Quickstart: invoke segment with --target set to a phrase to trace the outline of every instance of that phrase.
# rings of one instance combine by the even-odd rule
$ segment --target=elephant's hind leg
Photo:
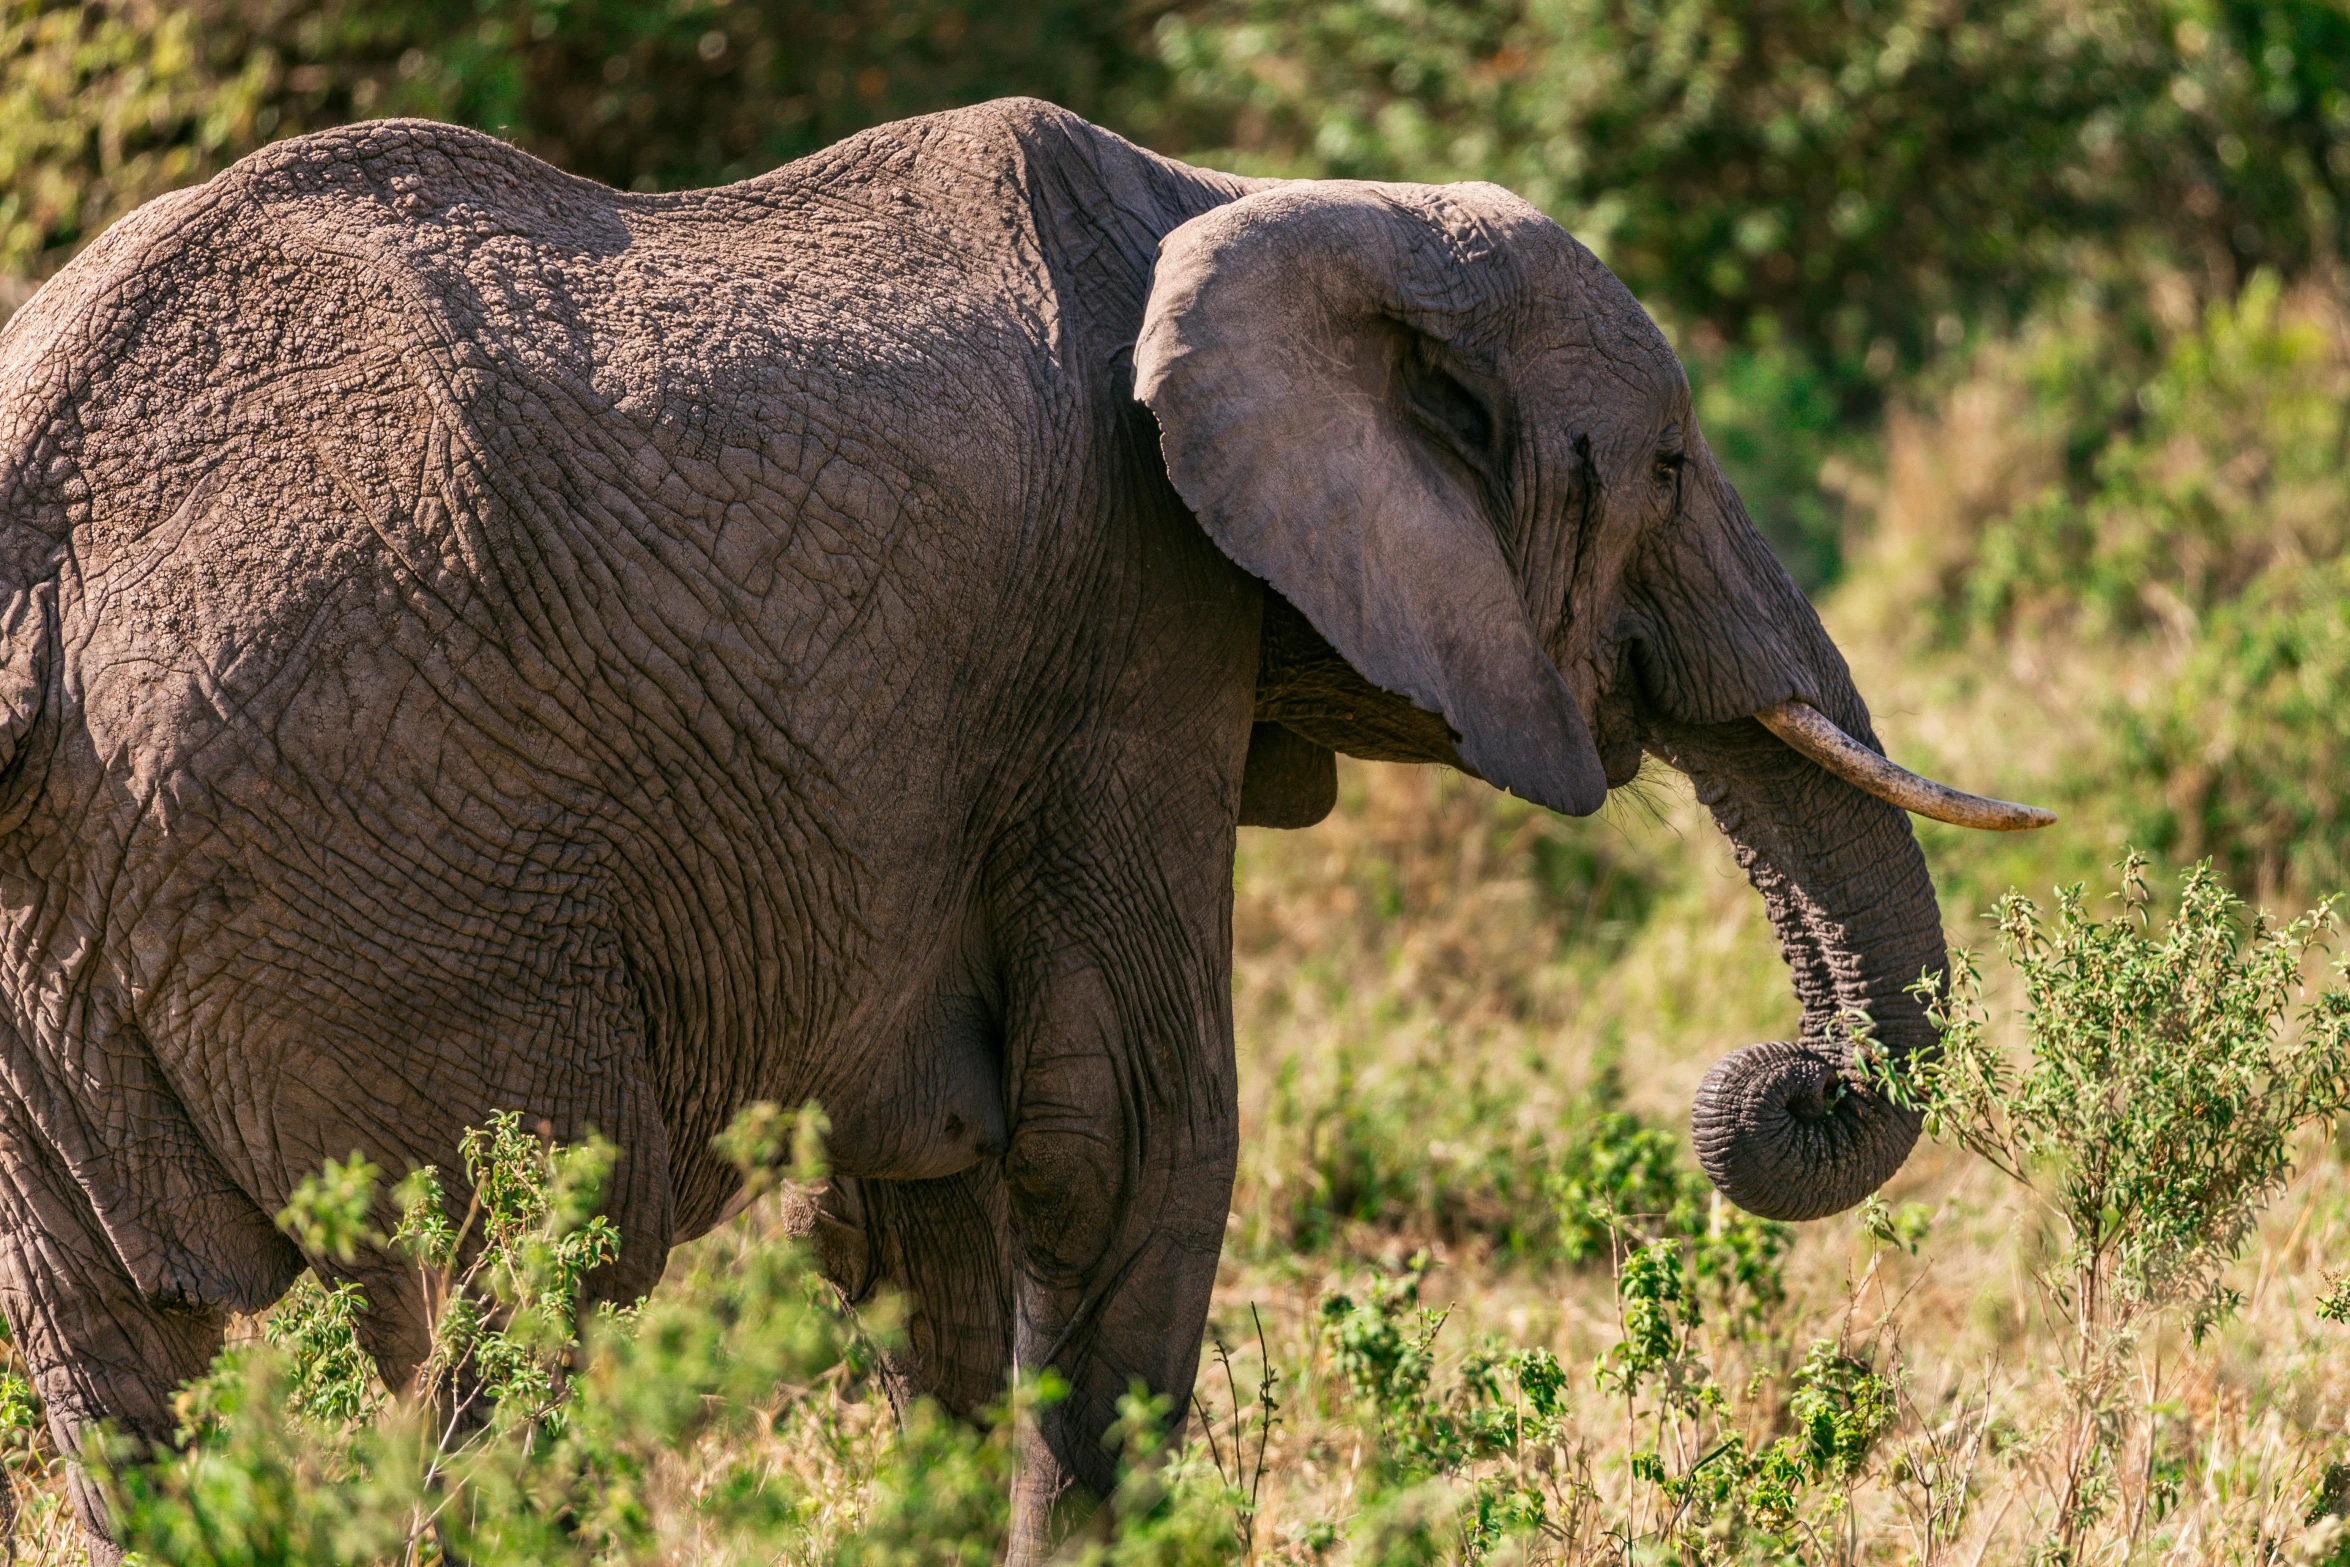
[[[103,1426],[131,1439],[136,1448],[166,1447],[174,1437],[173,1393],[181,1384],[205,1372],[222,1341],[226,1318],[217,1308],[201,1302],[163,1302],[143,1293],[130,1277],[90,1203],[41,1140],[15,1124],[0,1134],[0,1303],[46,1409],[52,1436],[71,1460]],[[72,1462],[67,1477],[95,1567],[114,1567],[121,1559],[99,1490],[79,1463]]]
[[[828,1277],[853,1307],[883,1296],[896,1296],[906,1313],[903,1344],[885,1358],[889,1391],[901,1414],[914,1399],[927,1396],[963,1419],[982,1420],[999,1405],[1009,1385],[1013,1350],[1013,1288],[1008,1246],[1006,1195],[999,1161],[987,1160],[955,1175],[929,1180],[836,1179],[827,1186],[813,1215],[812,1243]]]

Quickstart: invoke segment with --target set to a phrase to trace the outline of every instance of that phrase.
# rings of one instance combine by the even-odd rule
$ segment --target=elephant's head
[[[1874,1093],[1852,1059],[1856,1018],[1892,1053],[1925,1047],[1933,1035],[1910,984],[1944,966],[1939,909],[1904,808],[1987,826],[2035,826],[2046,814],[1961,795],[1905,773],[1882,758],[1843,659],[1743,511],[1700,435],[1679,361],[1626,289],[1563,229],[1498,187],[1299,182],[1262,189],[1183,224],[1163,239],[1135,357],[1137,391],[1159,419],[1168,474],[1221,549],[1272,587],[1259,715],[1284,726],[1275,746],[1252,745],[1250,770],[1347,752],[1454,762],[1526,798],[1574,815],[1592,813],[1650,750],[1689,774],[1767,904],[1804,1007],[1799,1041],[1748,1046],[1717,1065],[1699,1090],[1693,1125],[1699,1159],[1718,1187],[1740,1206],[1781,1219],[1825,1216],[1857,1202],[1896,1171],[1916,1138],[1917,1119]]]

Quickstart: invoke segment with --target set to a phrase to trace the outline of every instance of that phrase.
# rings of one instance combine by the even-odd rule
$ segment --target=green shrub
[[[1429,1261],[1423,1252],[1400,1273],[1371,1279],[1362,1293],[1331,1292],[1318,1307],[1335,1381],[1354,1399],[1377,1433],[1376,1470],[1356,1536],[1357,1559],[1387,1562],[1480,1561],[1509,1542],[1579,1532],[1594,1498],[1585,1475],[1569,1454],[1573,1441],[1567,1372],[1549,1351],[1486,1342],[1467,1355],[1450,1379],[1438,1379],[1436,1344],[1447,1314],[1421,1305],[1421,1285]]]
[[[1798,1535],[1851,1516],[1849,1496],[1898,1413],[1894,1384],[1872,1359],[1839,1341],[1815,1341],[1798,1361],[1781,1361],[1773,1316],[1787,1298],[1779,1264],[1792,1232],[1748,1218],[1728,1223],[1666,1137],[1619,1113],[1599,1118],[1558,1180],[1565,1234],[1595,1226],[1614,1271],[1620,1335],[1591,1369],[1591,1386],[1621,1402],[1620,1422],[1635,1435],[1626,1493],[1605,1507],[1580,1456],[1594,1412],[1577,1408],[1573,1377],[1548,1350],[1479,1342],[1445,1373],[1437,1345],[1448,1314],[1421,1303],[1429,1259],[1423,1252],[1401,1271],[1322,1298],[1318,1311],[1331,1374],[1377,1432],[1378,1475],[1355,1534],[1362,1548],[1386,1560],[1478,1560],[1509,1545],[1581,1561],[1580,1551],[1666,1551],[1712,1562],[1745,1550],[1788,1551]],[[1786,1384],[1781,1402],[1757,1396],[1774,1379]],[[1733,1358],[1754,1368],[1738,1396]]]
[[[1702,1278],[1741,1290],[1751,1301],[1775,1300],[1777,1262],[1792,1241],[1793,1230],[1724,1205],[1688,1160],[1681,1139],[1613,1106],[1618,1092],[1603,1069],[1595,1092],[1569,1112],[1563,1136],[1522,1115],[1523,1087],[1479,1061],[1464,1078],[1453,1061],[1430,1058],[1383,1062],[1376,1075],[1359,1071],[1354,1054],[1341,1050],[1326,1086],[1309,1084],[1300,1061],[1285,1062],[1274,1099],[1266,1157],[1285,1162],[1268,1231],[1242,1232],[1266,1256],[1344,1246],[1366,1255],[1391,1250],[1395,1241],[1467,1246],[1527,1265],[1606,1263],[1614,1236],[1626,1228],[1691,1241]]]
[[[1611,1531],[1624,1545],[1700,1561],[1786,1556],[1841,1521],[1849,1550],[1857,1541],[1851,1498],[1879,1441],[1899,1418],[1898,1397],[1887,1345],[1858,1352],[1842,1339],[1812,1341],[1800,1362],[1776,1372],[1766,1363],[1742,1388],[1725,1376],[1728,1353],[1758,1338],[1765,1301],[1742,1293],[1732,1278],[1716,1277],[1713,1291],[1729,1308],[1709,1332],[1695,1259],[1705,1256],[1704,1245],[1628,1232],[1618,1238],[1616,1289],[1621,1338],[1592,1368],[1596,1386],[1619,1397],[1634,1446],[1627,1462],[1633,1486]],[[1784,1380],[1788,1397],[1777,1411],[1757,1396],[1772,1380]],[[1784,1299],[1773,1254],[1762,1289],[1771,1303]],[[1774,1438],[1771,1431],[1790,1422],[1795,1429]]]
[[[1795,1236],[1792,1226],[1762,1219],[1724,1203],[1702,1174],[1686,1165],[1679,1140],[1619,1110],[1598,1113],[1565,1151],[1549,1183],[1558,1221],[1557,1252],[1568,1262],[1587,1262],[1610,1256],[1629,1242],[1685,1245],[1693,1279],[1710,1290],[1724,1309],[1751,1318],[1785,1301],[1781,1263]]]
[[[746,1116],[729,1138],[757,1198],[748,1229],[697,1249],[657,1295],[627,1310],[580,1311],[585,1277],[616,1254],[614,1233],[596,1211],[611,1155],[602,1144],[553,1148],[503,1114],[462,1143],[472,1202],[451,1214],[432,1170],[415,1171],[397,1190],[402,1219],[390,1239],[351,1234],[373,1191],[373,1173],[354,1159],[307,1183],[284,1219],[291,1230],[395,1247],[423,1273],[431,1306],[432,1351],[414,1386],[382,1389],[352,1331],[359,1292],[305,1281],[272,1312],[260,1341],[232,1349],[181,1396],[184,1452],[150,1465],[119,1463],[107,1477],[126,1543],[144,1558],[176,1564],[366,1564],[410,1560],[428,1538],[479,1565],[662,1562],[682,1548],[699,1561],[835,1558],[845,1564],[981,1563],[1005,1526],[1013,1420],[988,1434],[917,1408],[894,1442],[868,1443],[840,1424],[835,1388],[869,1377],[870,1353],[799,1245],[784,1239],[771,1162],[786,1144],[803,1149],[796,1173],[811,1178],[816,1123],[804,1117],[796,1130],[770,1112]],[[783,1451],[830,1444],[863,1496],[856,1516],[842,1518]]]
[[[1217,1467],[1204,1445],[1195,1442],[1177,1449],[1166,1437],[1168,1403],[1136,1390],[1121,1401],[1119,1419],[1109,1436],[1121,1453],[1121,1482],[1108,1504],[1113,1519],[1108,1543],[1089,1543],[1078,1555],[1079,1567],[1223,1567],[1242,1558],[1241,1521],[1249,1505],[1247,1494]]]
[[[2031,1266],[2044,1308],[2061,1328],[2071,1409],[2054,1434],[2050,1528],[2064,1560],[2078,1560],[2118,1499],[2114,1457],[2128,1432],[2149,1418],[2162,1348],[2142,1343],[2160,1313],[2181,1312],[2195,1341],[2241,1303],[2224,1278],[2266,1204],[2291,1175],[2293,1134],[2350,1110],[2350,993],[2337,983],[2309,993],[2302,971],[2336,923],[2331,901],[2281,927],[2247,913],[2206,865],[2187,875],[2168,926],[2157,930],[2142,860],[2133,854],[2121,864],[2118,917],[2091,918],[2080,885],[2061,890],[2052,919],[2013,892],[1997,908],[2000,947],[2023,981],[2028,1050],[2019,1063],[1998,1042],[1971,957],[1954,955],[1947,991],[1932,998],[1941,1051],[1889,1071],[1887,1089],[1924,1109],[1928,1133],[1975,1152],[2026,1192],[2054,1226],[2055,1241]],[[2123,1396],[2139,1375],[2150,1380],[2140,1401]]]

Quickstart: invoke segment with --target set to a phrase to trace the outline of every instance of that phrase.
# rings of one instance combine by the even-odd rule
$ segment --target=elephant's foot
[[[1088,1544],[1108,1545],[1114,1532],[1115,1510],[1067,1470],[1037,1420],[1025,1418],[1020,1436],[1020,1465],[1014,1484],[1005,1567],[1039,1567],[1058,1558],[1076,1558]]]

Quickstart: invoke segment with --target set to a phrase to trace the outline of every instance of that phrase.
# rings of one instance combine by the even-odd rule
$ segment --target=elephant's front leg
[[[1058,1527],[1113,1487],[1119,1456],[1106,1441],[1123,1397],[1135,1388],[1165,1399],[1178,1430],[1188,1404],[1230,1201],[1237,1150],[1237,1115],[1229,1009],[1228,910],[1219,904],[1186,921],[1164,906],[1134,920],[1117,941],[1042,946],[1016,973],[1008,1021],[1013,1133],[1004,1166],[1013,1236],[1016,1364],[1023,1377],[1052,1370],[1068,1388],[1062,1399],[1037,1409],[1023,1432],[1023,1464],[1014,1499],[1011,1562],[1039,1563],[1057,1543]]]

